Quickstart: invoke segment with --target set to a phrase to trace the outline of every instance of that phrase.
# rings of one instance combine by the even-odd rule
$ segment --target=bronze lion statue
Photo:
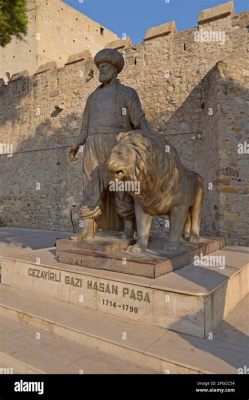
[[[113,174],[115,182],[122,183],[124,190],[128,190],[129,194],[134,198],[137,230],[137,241],[135,245],[129,246],[128,250],[134,253],[142,252],[147,248],[152,220],[154,215],[168,215],[170,224],[169,240],[163,250],[172,251],[179,249],[181,237],[192,242],[197,242],[199,238],[200,224],[200,217],[203,200],[204,190],[203,179],[196,172],[189,170],[183,166],[175,148],[167,140],[164,135],[152,131],[144,133],[138,130],[117,134],[117,144],[113,149],[107,163],[107,168]],[[132,186],[132,182],[137,184]]]

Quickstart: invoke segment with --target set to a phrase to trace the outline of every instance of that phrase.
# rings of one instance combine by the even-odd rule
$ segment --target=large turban
[[[124,66],[124,59],[121,53],[120,53],[115,49],[110,49],[106,48],[104,49],[99,51],[95,56],[94,60],[95,64],[97,67],[102,63],[108,63],[112,65],[117,68],[118,73],[120,73],[122,70]]]

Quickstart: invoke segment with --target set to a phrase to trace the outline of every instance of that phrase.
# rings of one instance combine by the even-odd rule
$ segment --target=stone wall
[[[148,119],[152,127],[163,132],[176,147],[185,165],[199,172],[205,179],[206,195],[202,223],[202,232],[211,235],[223,235],[231,243],[249,244],[248,211],[244,211],[248,199],[248,173],[249,155],[238,156],[234,150],[238,141],[248,140],[248,68],[246,60],[249,52],[249,11],[234,16],[230,14],[223,18],[213,20],[182,32],[175,32],[175,25],[171,23],[172,29],[160,27],[160,35],[152,28],[153,38],[146,34],[147,39],[137,46],[127,45],[116,41],[114,47],[120,48],[125,58],[126,65],[119,77],[122,82],[135,88],[139,94]],[[92,59],[88,60],[75,56],[72,63],[58,69],[47,69],[30,77],[19,77],[0,88],[0,142],[14,144],[14,157],[0,156],[0,212],[5,223],[10,225],[52,229],[71,230],[70,211],[75,203],[75,216],[82,194],[81,171],[82,152],[77,163],[68,163],[68,151],[79,132],[82,115],[87,96],[98,86],[98,75]],[[210,32],[226,32],[225,43],[196,41],[197,33]]]

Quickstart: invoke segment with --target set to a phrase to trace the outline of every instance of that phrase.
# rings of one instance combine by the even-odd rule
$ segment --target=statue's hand
[[[79,148],[77,147],[73,147],[70,149],[69,156],[70,161],[77,161],[78,157],[77,156],[76,158],[77,154]]]

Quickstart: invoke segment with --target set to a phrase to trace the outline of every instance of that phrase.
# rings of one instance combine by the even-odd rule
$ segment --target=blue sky
[[[172,20],[176,21],[178,31],[184,29],[193,27],[197,25],[198,16],[201,10],[213,7],[226,1],[220,0],[64,0],[64,1],[111,30],[121,37],[123,33],[130,37],[134,44],[141,42],[147,29],[153,26],[159,25]],[[234,0],[235,8],[236,13],[247,10],[249,10],[249,0]]]

